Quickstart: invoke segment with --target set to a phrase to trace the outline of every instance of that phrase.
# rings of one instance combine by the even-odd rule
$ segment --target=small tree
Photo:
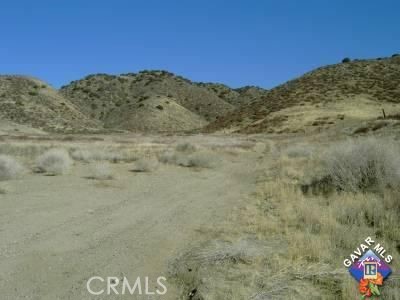
[[[343,63],[347,63],[351,62],[351,59],[347,57],[343,59],[342,62]]]

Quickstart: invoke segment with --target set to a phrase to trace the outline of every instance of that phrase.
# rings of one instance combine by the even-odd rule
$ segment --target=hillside
[[[103,119],[105,128],[121,129],[126,130],[136,130],[142,132],[175,132],[188,131],[197,128],[201,128],[207,124],[206,120],[187,109],[179,104],[172,98],[156,95],[158,96],[152,96],[132,105],[129,105],[129,110],[122,106],[111,110]]]
[[[210,91],[216,94],[220,98],[229,103],[235,106],[239,106],[250,102],[256,100],[260,98],[268,92],[267,90],[254,86],[248,86],[236,89],[232,89],[226,85],[215,83],[201,83],[195,83],[199,86],[205,88]]]
[[[174,130],[179,127],[183,130],[194,129],[198,128],[222,115],[226,114],[234,109],[233,105],[223,100],[214,92],[195,84],[188,80],[165,71],[143,71],[136,74],[132,73],[117,76],[104,74],[90,75],[81,80],[75,81],[61,88],[60,93],[69,99],[87,115],[104,123],[106,127],[121,128],[134,131],[149,128],[157,130],[153,123],[158,117],[162,119],[158,123],[166,124],[160,130]],[[163,110],[155,108],[159,104],[155,98],[168,98],[170,105],[165,105]],[[147,118],[146,114],[151,112],[151,116]],[[150,109],[150,103],[156,104]],[[183,122],[178,127],[174,125]],[[171,122],[169,126],[167,119]]]
[[[267,92],[260,88],[250,88],[232,89],[222,84],[206,83],[196,83],[182,77],[166,71],[140,71],[142,72],[117,75],[100,74],[90,75],[80,80],[74,81],[57,91],[44,82],[34,78],[22,76],[0,76],[0,120],[10,122],[6,130],[19,125],[29,126],[26,128],[35,128],[47,131],[67,132],[109,130],[122,130],[144,132],[178,132],[196,130],[201,128],[222,116],[231,112],[240,105],[259,98]]]
[[[398,105],[400,101],[400,56],[395,56],[390,58],[369,60],[360,60],[323,67],[315,70],[271,90],[257,100],[245,104],[234,111],[220,118],[206,127],[205,131],[209,132],[223,130],[227,132],[254,133],[268,132],[272,133],[295,132],[309,132],[325,130],[332,128],[339,129],[349,127],[365,126],[365,122],[377,120],[382,114],[384,108],[387,114],[395,115],[400,113]]]
[[[78,110],[73,104],[44,82],[34,78],[19,76],[0,76],[0,118],[3,123],[7,121],[17,124],[21,124],[47,131],[76,132],[79,131],[92,131],[97,128],[101,127],[99,123],[89,118]]]

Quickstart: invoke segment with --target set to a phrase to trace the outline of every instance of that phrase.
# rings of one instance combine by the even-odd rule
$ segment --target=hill
[[[46,83],[40,80],[34,78],[21,76],[0,76],[0,118],[4,124],[6,121],[10,124],[21,124],[47,131],[73,132],[82,131],[93,131],[101,125],[97,122],[92,120],[78,110],[76,106],[66,99]]]
[[[315,70],[275,88],[254,101],[246,103],[230,113],[209,124],[204,130],[208,132],[222,130],[231,132],[250,133],[268,132],[272,133],[295,132],[309,132],[325,130],[332,128],[342,130],[359,126],[365,126],[364,122],[377,120],[382,114],[384,108],[387,114],[395,115],[400,113],[398,105],[400,101],[400,56],[394,56],[390,58],[365,60],[360,60],[323,67]]]
[[[187,109],[179,104],[172,98],[156,95],[158,96],[151,96],[137,103],[132,104],[128,106],[129,110],[122,106],[112,110],[103,118],[104,126],[106,128],[129,130],[134,130],[142,132],[178,132],[187,131],[205,126],[207,123],[205,119]]]
[[[249,87],[234,90],[222,84],[206,83],[196,83],[182,77],[166,71],[142,71],[138,73],[130,73],[118,75],[96,74],[87,76],[80,80],[74,81],[57,91],[44,82],[34,78],[25,76],[0,76],[0,120],[5,124],[12,124],[6,126],[8,131],[18,125],[22,125],[46,131],[71,132],[82,132],[104,130],[121,130],[147,132],[178,132],[196,130],[232,111],[239,105],[259,98],[267,92],[261,88]]]
[[[150,128],[157,130],[153,123],[159,116],[160,120],[156,122],[164,124],[160,131],[174,130],[179,127],[183,130],[195,129],[233,110],[234,106],[218,96],[215,92],[209,90],[181,77],[165,71],[144,71],[137,73],[122,74],[118,76],[103,74],[90,75],[81,80],[75,81],[61,88],[60,93],[65,97],[69,99],[87,115],[104,123],[106,127],[121,128],[140,132],[144,128]],[[162,105],[164,109],[157,109],[157,105]],[[167,100],[170,105],[163,105]],[[180,126],[175,126],[181,122]],[[150,107],[153,103],[154,107]]]

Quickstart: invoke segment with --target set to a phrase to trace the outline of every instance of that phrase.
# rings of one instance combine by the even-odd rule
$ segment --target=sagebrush
[[[8,180],[16,178],[23,170],[23,168],[20,163],[16,161],[13,157],[6,155],[0,155],[0,181]]]
[[[359,139],[346,141],[333,145],[326,151],[322,157],[323,167],[325,172],[328,176],[337,190],[355,192],[373,190],[382,192],[385,188],[400,189],[400,148],[398,143],[384,139],[369,138],[365,140]]]
[[[64,174],[69,171],[73,163],[72,159],[67,151],[63,149],[50,149],[38,157],[36,165],[37,171],[40,172],[47,173],[53,175],[59,175]]]

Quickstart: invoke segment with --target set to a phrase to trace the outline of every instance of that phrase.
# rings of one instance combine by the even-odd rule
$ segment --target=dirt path
[[[133,173],[128,171],[128,165],[117,165],[117,179],[104,186],[96,181],[83,178],[89,167],[82,165],[76,166],[70,175],[51,177],[39,175],[27,175],[23,179],[11,182],[13,191],[5,195],[0,195],[0,283],[1,299],[11,300],[26,299],[50,300],[65,299],[177,299],[173,285],[168,283],[167,262],[176,253],[195,241],[196,229],[202,224],[218,222],[236,205],[242,204],[245,197],[254,190],[255,174],[257,152],[247,152],[237,156],[227,156],[219,166],[213,169],[197,171],[173,166],[164,166],[152,173]],[[163,276],[167,278],[168,295],[157,298],[107,295],[91,296],[86,289],[86,282],[91,276],[128,278],[132,286],[138,276],[142,277],[149,276],[152,285],[149,289],[154,292],[156,277]],[[93,288],[105,288],[104,284]]]

